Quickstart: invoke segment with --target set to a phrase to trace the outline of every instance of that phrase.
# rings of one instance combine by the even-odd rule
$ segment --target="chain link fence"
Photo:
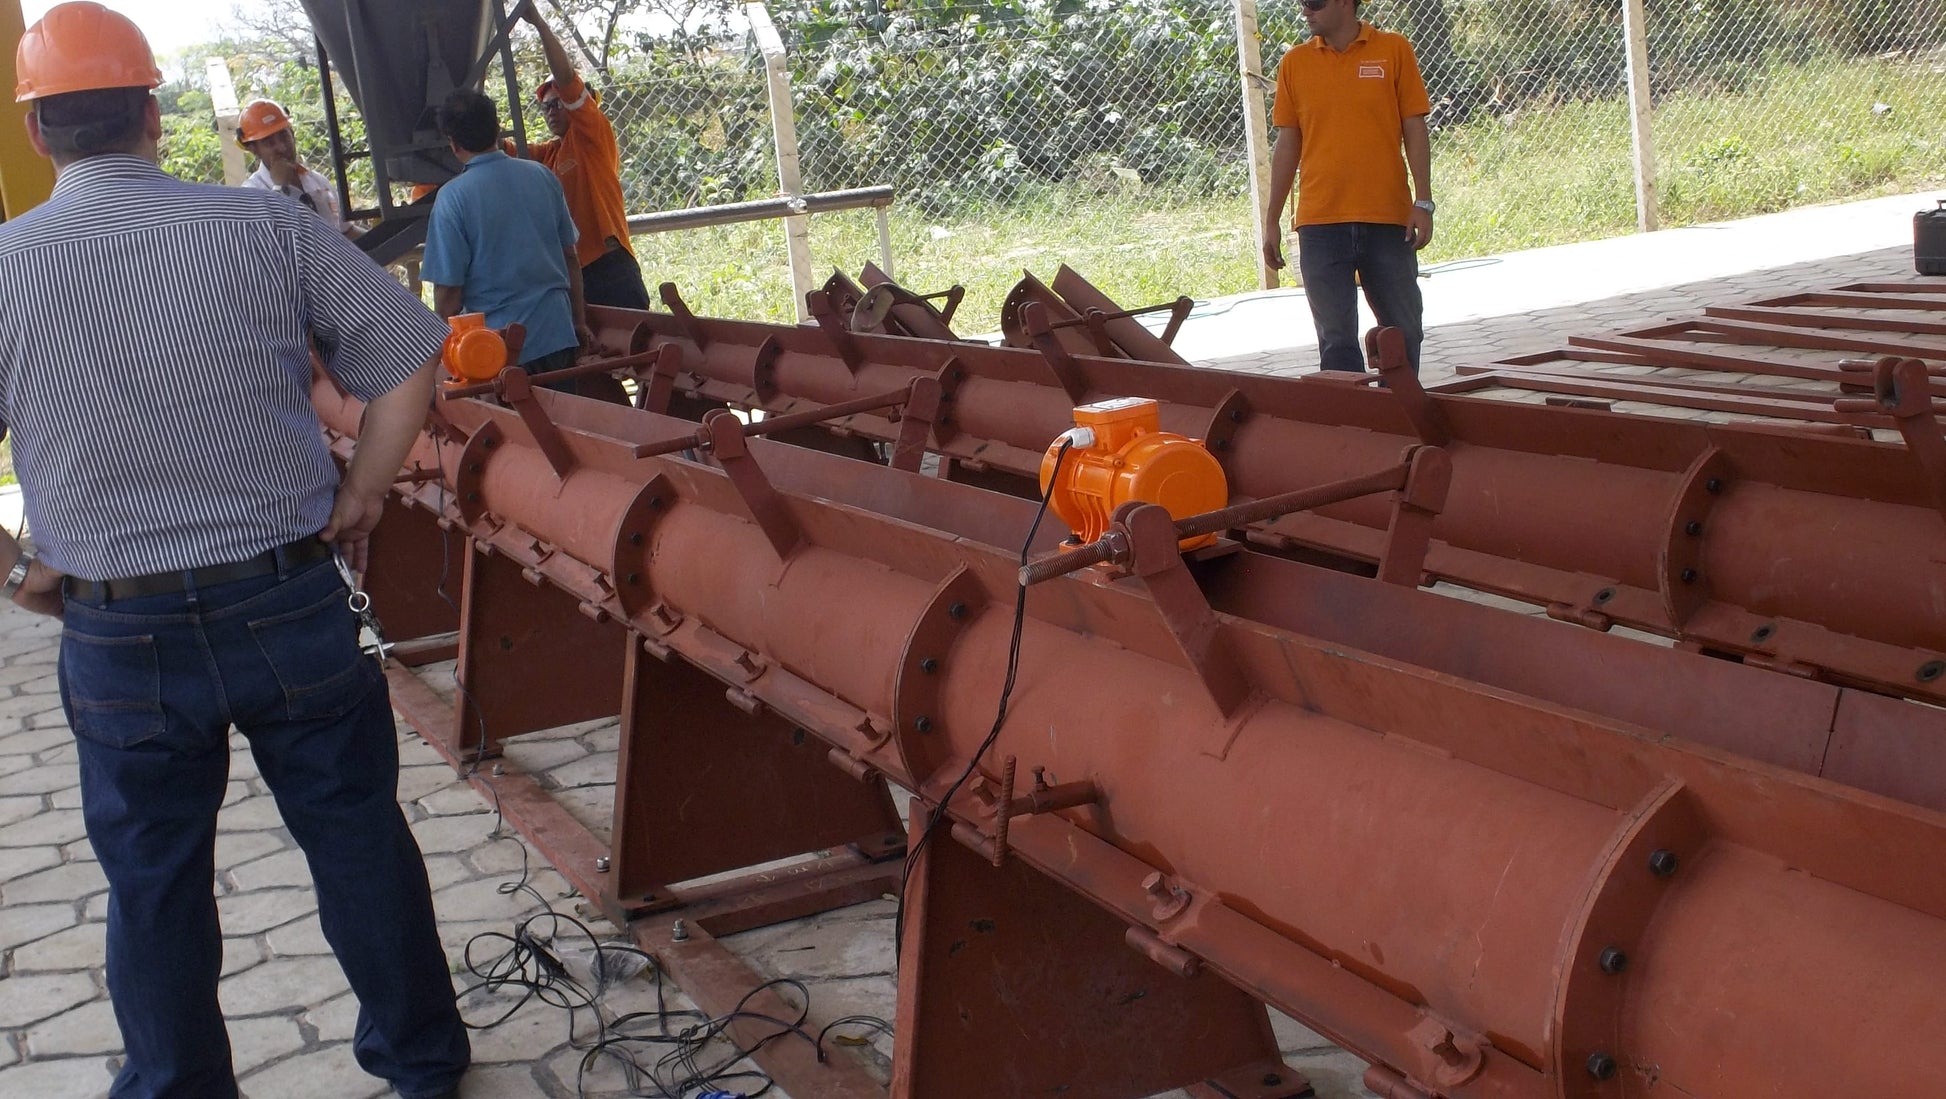
[[[1024,267],[1043,274],[1068,261],[1128,304],[1247,290],[1258,282],[1245,117],[1233,0],[918,0],[902,5],[779,0],[771,5],[787,50],[806,191],[891,184],[898,193],[892,234],[902,280],[924,289],[966,283],[977,331]],[[1680,225],[1946,183],[1946,0],[1647,0],[1646,81],[1659,224]],[[1637,225],[1627,40],[1616,0],[1371,0],[1360,17],[1412,39],[1431,95],[1439,224],[1429,261],[1626,233]],[[628,209],[670,209],[772,196],[778,185],[763,59],[747,31],[720,30],[633,40],[593,79],[620,137]],[[774,224],[642,242],[659,277],[702,288],[699,307],[741,315],[789,315],[781,233]],[[820,266],[855,269],[878,252],[869,216],[836,214],[813,221],[813,252]],[[1266,109],[1279,57],[1308,37],[1300,0],[1256,0]],[[300,126],[307,160],[327,163],[319,132]],[[530,137],[547,136],[530,111]]]
[[[664,42],[618,54],[607,71],[591,80],[616,131],[622,155],[622,177],[626,208],[635,213],[742,201],[776,192],[777,179],[762,59],[748,33],[684,37],[679,46]],[[550,138],[536,110],[525,114],[530,142]],[[535,56],[525,68],[545,76],[545,66]]]

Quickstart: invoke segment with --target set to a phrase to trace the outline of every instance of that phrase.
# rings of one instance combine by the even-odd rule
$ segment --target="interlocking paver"
[[[221,867],[252,859],[289,847],[289,842],[280,831],[242,831],[238,832],[219,832],[215,842],[216,864]]]
[[[332,987],[342,993],[318,1002],[301,1013],[300,1021],[314,1032],[317,1040],[325,1042],[349,1041],[354,1034],[358,1009],[356,1000],[341,984]],[[327,990],[318,990],[317,996],[331,995]]]
[[[83,923],[19,946],[13,951],[13,973],[77,971],[101,964],[105,954],[105,923]]]
[[[304,918],[266,932],[264,938],[272,954],[281,957],[314,956],[331,954],[331,947],[323,935],[317,914],[313,912]]]
[[[328,991],[348,987],[334,958],[327,957],[274,958],[223,980],[219,986],[219,997],[227,1015],[252,1015],[301,1009]]]
[[[32,847],[12,848],[0,848],[0,882],[7,882],[59,864],[64,860],[63,848],[48,845]]]
[[[315,910],[314,894],[308,889],[280,888],[233,894],[219,897],[217,902],[220,921],[226,936],[241,936],[259,933],[294,921]]]
[[[26,1026],[51,1017],[97,996],[100,992],[91,976],[84,972],[37,975],[14,975],[0,982],[0,1028],[14,1028]]]
[[[114,1077],[107,1059],[100,1057],[79,1057],[49,1060],[32,1060],[0,1071],[0,1094],[51,1099],[92,1099],[105,1095]]]
[[[242,891],[281,887],[311,887],[312,879],[302,851],[293,847],[237,865],[227,872],[236,889]]]
[[[72,903],[65,904],[15,905],[0,905],[0,950],[10,949],[76,925],[81,922]]]
[[[246,1074],[257,1068],[304,1048],[307,1040],[294,1014],[230,1020],[227,1027],[231,1039],[233,1067],[238,1074]],[[267,1093],[262,1099],[273,1099]]]
[[[11,880],[0,886],[0,903],[33,903],[77,900],[107,888],[107,882],[96,862],[74,862]]]
[[[123,1048],[111,1004],[105,997],[84,1003],[38,1024],[27,1031],[27,1047],[36,1058],[85,1054],[118,1054]]]
[[[218,815],[218,829],[225,832],[256,831],[280,827],[282,819],[274,799],[267,795],[246,797],[223,808]]]
[[[249,1099],[373,1099],[391,1092],[386,1084],[357,1070],[349,1044],[340,1043],[311,1049],[241,1078],[239,1087]]]

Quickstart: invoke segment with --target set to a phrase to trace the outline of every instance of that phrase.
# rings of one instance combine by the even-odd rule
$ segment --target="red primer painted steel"
[[[1076,400],[1140,395],[1160,401],[1162,429],[1197,438],[1212,436],[1218,408],[1231,409],[1221,452],[1234,501],[1261,498],[1367,473],[1423,439],[1413,409],[1444,431],[1453,466],[1452,489],[1434,528],[1425,570],[1438,579],[1547,606],[1559,617],[1599,628],[1622,624],[1688,640],[1706,648],[1892,694],[1946,703],[1946,678],[1918,674],[1946,654],[1946,518],[1935,508],[1927,476],[1903,445],[1750,424],[1717,425],[1418,392],[1403,383],[1388,391],[1329,378],[1283,379],[1073,354],[1058,364],[1035,350],[857,333],[848,338],[855,369],[817,329],[630,313],[637,343],[681,353],[677,390],[689,396],[778,412],[840,402],[937,374],[949,394],[929,444],[956,476],[1010,479],[1025,496],[1045,445],[1068,427]],[[1268,546],[1375,563],[1389,512],[1382,501],[1363,499],[1258,525],[1257,538]],[[889,442],[898,425],[875,415],[847,418],[845,430]]]
[[[1006,759],[1054,784],[1090,783],[1098,798],[1079,807],[1012,815],[1003,852],[1117,918],[1146,957],[1223,980],[1289,1012],[1381,1066],[1395,1094],[1522,1097],[1686,1095],[1722,1099],[1796,1093],[1813,1074],[1890,1095],[1946,1073],[1938,979],[1946,959],[1946,814],[1813,776],[1812,752],[1780,750],[1801,772],[1743,754],[1768,752],[1767,685],[1795,680],[1682,651],[1662,650],[1248,552],[1203,562],[1137,556],[1131,578],[1091,570],[1030,589],[1018,681],[998,742],[978,761],[1006,670],[1017,551],[1033,502],[753,438],[718,466],[674,456],[635,459],[637,445],[695,430],[691,423],[548,393],[536,394],[575,463],[559,476],[518,414],[480,401],[449,401],[440,483],[402,482],[397,491],[425,505],[435,491],[457,500],[445,514],[482,548],[520,562],[540,589],[719,679],[739,705],[768,710],[827,742],[848,771],[877,772],[936,803],[965,768],[977,773],[946,807],[956,827],[931,839],[998,851],[997,781]],[[1941,740],[1939,710],[1878,697],[1890,710],[1842,723],[1843,691],[1808,683],[1832,707],[1825,727],[1849,745],[1852,772],[1870,775]],[[972,985],[1001,972],[1049,1018],[1076,988],[1025,980],[1014,940],[985,969],[957,975],[938,961],[951,945],[921,928],[900,1002],[972,1003]],[[1817,473],[1709,494],[1698,452],[1616,472],[1624,480],[1687,478],[1727,538],[1821,487]],[[908,1049],[894,1080],[981,1079],[1035,1050],[955,1041],[949,1026]],[[1228,717],[1169,624],[1200,620],[1250,694]],[[1866,546],[1829,580],[1838,592],[1879,561],[1930,555],[1897,540]],[[1252,603],[1321,575],[1329,609],[1257,612]],[[1754,701],[1685,724],[1683,693]],[[356,407],[320,392],[319,407],[339,437],[356,432]],[[1544,454],[1495,454],[1497,477],[1548,467]],[[1779,463],[1807,462],[1835,439],[1791,439]],[[1635,698],[1579,684],[1611,676],[1623,665]],[[964,885],[980,858],[928,869]],[[1572,424],[1547,429],[1572,436],[1586,413],[1536,410]],[[1413,641],[1422,621],[1438,621],[1441,639]],[[1043,529],[1035,553],[1049,553],[1063,531]],[[1786,553],[1803,532],[1765,532]],[[1673,443],[1709,436],[1658,424]],[[1590,449],[1625,448],[1622,428]],[[1162,580],[1185,569],[1203,578],[1188,586]],[[1198,619],[1182,600],[1217,599]]]

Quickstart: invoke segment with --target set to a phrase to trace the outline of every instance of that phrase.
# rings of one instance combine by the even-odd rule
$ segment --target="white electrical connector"
[[[1057,439],[1057,443],[1064,441],[1074,448],[1085,449],[1093,446],[1097,440],[1093,428],[1083,427],[1074,427],[1065,432]]]

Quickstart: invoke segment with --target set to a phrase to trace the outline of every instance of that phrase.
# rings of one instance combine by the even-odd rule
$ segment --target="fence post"
[[[1264,290],[1279,287],[1279,272],[1263,262],[1264,240],[1264,204],[1269,190],[1270,170],[1269,135],[1263,95],[1270,84],[1263,74],[1256,0],[1235,0],[1236,31],[1250,180],[1252,239],[1255,245],[1254,253],[1259,269],[1259,284]]]
[[[780,193],[785,198],[799,200],[803,191],[787,54],[764,3],[754,2],[746,5],[746,13],[765,61],[770,115],[773,123]],[[813,287],[808,235],[808,214],[795,214],[784,219],[788,257],[794,293],[794,306],[797,319],[801,324],[810,318],[805,296]]]
[[[224,59],[211,57],[207,62],[206,76],[220,140],[222,162],[225,185],[238,186],[248,177],[249,171],[245,153],[236,140],[240,121],[240,108],[230,72]]]
[[[1638,227],[1643,233],[1659,228],[1652,134],[1652,114],[1650,76],[1646,36],[1644,0],[1623,0],[1623,27],[1626,46],[1628,91],[1630,110]]]

